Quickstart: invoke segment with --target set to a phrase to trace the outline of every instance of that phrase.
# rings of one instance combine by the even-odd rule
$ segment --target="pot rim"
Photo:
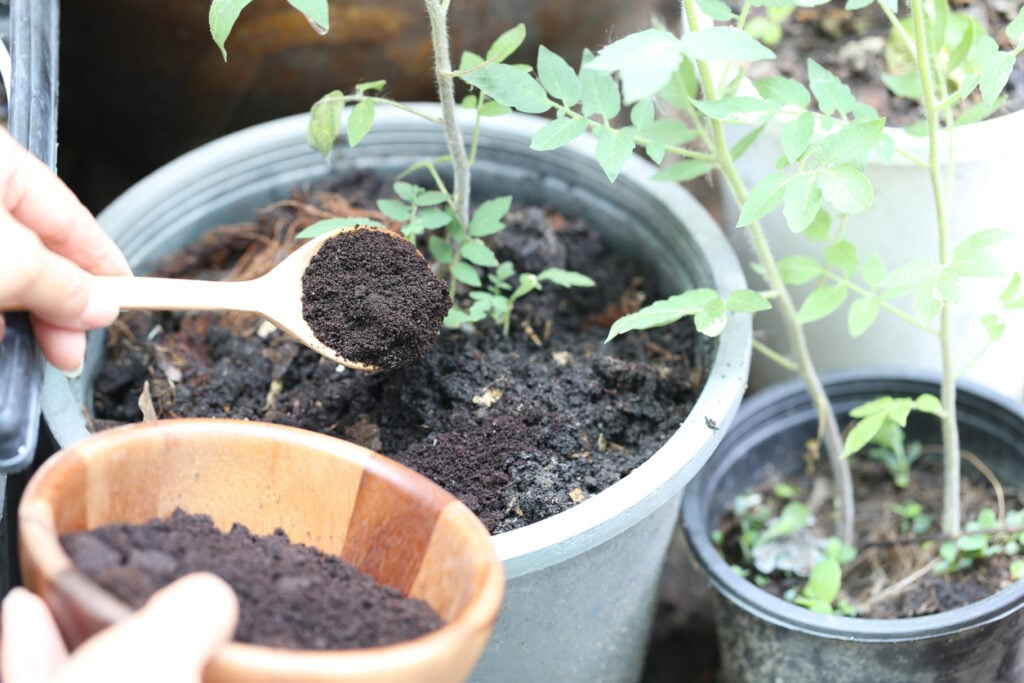
[[[620,481],[574,507],[533,524],[492,537],[508,578],[545,568],[589,550],[635,525],[678,494],[710,457],[738,409],[750,367],[752,329],[751,316],[732,316],[717,342],[705,384],[690,415],[662,448]],[[181,178],[193,178],[230,168],[234,159],[292,146],[305,148],[307,114],[297,114],[247,128],[210,142],[172,161],[135,184],[98,215],[101,225],[130,220],[137,215],[135,204],[168,196],[168,187],[181,185]],[[625,165],[616,184],[634,192],[643,192],[685,225],[709,266],[716,288],[724,293],[747,286],[738,258],[717,224],[698,201],[680,186],[650,180],[657,167],[636,155]],[[67,445],[88,433],[76,396],[84,379],[70,379],[51,367],[46,368],[42,400],[47,420],[75,425],[54,437]],[[527,150],[530,137],[549,121],[539,116],[514,113],[483,121],[486,136],[516,141]],[[412,115],[392,108],[383,108],[376,113],[374,130],[434,126]],[[548,156],[556,164],[564,158],[587,159],[595,174],[605,175],[593,159],[595,140],[588,135]],[[438,117],[441,110],[437,104],[411,103],[419,111]],[[472,112],[459,111],[461,125],[472,126]],[[315,152],[307,150],[312,160],[318,158]]]
[[[717,591],[725,598],[761,619],[773,624],[818,637],[846,640],[890,642],[915,640],[948,635],[999,620],[1024,608],[1024,580],[974,603],[936,614],[896,619],[867,618],[820,614],[769,594],[735,573],[712,543],[708,531],[707,492],[712,491],[724,471],[741,458],[728,458],[730,452],[724,450],[692,482],[695,492],[684,497],[680,518],[686,538],[696,560]],[[830,394],[837,388],[854,392],[859,390],[849,385],[866,381],[876,384],[924,384],[939,386],[939,373],[931,371],[880,369],[854,369],[823,373],[820,378]],[[744,402],[736,421],[737,426],[754,414],[760,422],[770,420],[773,409],[805,392],[802,380],[792,379],[772,385],[756,393]],[[1024,405],[982,385],[962,381],[958,386],[958,395],[1002,411],[1024,428]]]

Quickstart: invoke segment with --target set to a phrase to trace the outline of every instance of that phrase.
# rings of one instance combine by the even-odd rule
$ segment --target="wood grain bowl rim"
[[[59,543],[53,507],[38,492],[53,474],[79,458],[101,457],[103,443],[112,440],[134,440],[157,434],[207,437],[238,429],[252,436],[280,443],[292,443],[358,464],[365,471],[378,475],[388,482],[404,482],[406,491],[422,486],[428,497],[442,504],[437,516],[451,517],[464,533],[460,534],[477,563],[484,565],[477,572],[476,591],[461,612],[437,630],[414,639],[391,645],[349,650],[292,650],[234,642],[224,645],[211,661],[220,666],[260,666],[269,671],[317,675],[336,668],[349,674],[372,673],[383,669],[408,668],[436,658],[439,652],[452,652],[478,641],[481,649],[497,618],[504,595],[504,571],[487,530],[475,515],[451,494],[422,475],[382,455],[345,440],[294,427],[261,422],[214,418],[183,418],[125,425],[96,433],[55,454],[42,463],[26,485],[18,511],[20,558],[27,586],[35,592],[43,593],[38,581],[78,593],[87,592],[98,598],[98,613],[93,615],[109,624],[133,610],[76,569]]]

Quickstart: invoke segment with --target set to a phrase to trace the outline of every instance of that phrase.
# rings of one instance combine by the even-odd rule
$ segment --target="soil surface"
[[[342,233],[325,241],[308,265],[302,279],[303,317],[319,340],[346,359],[383,369],[395,369],[425,356],[431,348],[451,304],[446,283],[438,278],[412,244],[391,232],[371,229],[359,229]]]
[[[881,76],[885,71],[885,47],[891,24],[876,3],[856,11],[846,10],[844,0],[815,7],[799,8],[782,23],[782,40],[771,48],[777,53],[777,60],[758,63],[750,73],[755,79],[781,74],[807,84],[807,59],[811,58],[836,75],[851,88],[858,101],[869,104],[885,117],[888,125],[902,127],[923,119],[923,111],[917,102],[896,96],[884,85]],[[951,9],[977,18],[1004,51],[1010,47],[1004,31],[1007,24],[1015,18],[1022,5],[1021,0],[950,0]],[[1024,52],[1018,58],[1006,90],[1007,100],[995,115],[1005,114],[1024,108]],[[906,2],[900,2],[900,17],[908,13]],[[973,104],[979,96],[976,92],[966,104]]]
[[[62,544],[80,570],[131,606],[139,608],[153,592],[194,571],[210,571],[229,583],[239,598],[240,612],[235,641],[291,649],[334,650],[381,646],[409,640],[442,627],[443,621],[424,601],[403,597],[398,590],[383,586],[340,559],[303,544],[291,544],[282,530],[267,536],[253,536],[245,526],[237,524],[227,533],[220,532],[207,515],[191,515],[177,509],[167,520],[155,519],[143,525],[111,525],[62,537]]]
[[[257,319],[236,315],[134,312],[123,316],[110,332],[107,359],[95,383],[96,428],[142,419],[144,413],[160,417],[206,416],[254,419],[293,425],[345,438],[390,456],[429,476],[467,504],[494,534],[521,527],[571,507],[622,478],[659,448],[687,416],[706,377],[689,320],[649,333],[631,333],[604,344],[610,322],[653,299],[643,269],[606,250],[599,236],[580,221],[537,207],[514,207],[506,221],[508,229],[488,239],[499,260],[513,260],[518,272],[539,272],[547,267],[567,268],[589,274],[599,285],[567,291],[552,283],[518,301],[507,338],[493,321],[442,332],[426,357],[396,371],[368,374],[340,368]],[[244,279],[264,272],[294,247],[294,234],[323,217],[365,215],[386,222],[372,207],[381,190],[380,182],[367,174],[321,185],[266,209],[251,223],[221,228],[166,263],[162,275]]]
[[[976,560],[969,570],[947,573],[934,573],[938,560],[938,546],[944,539],[939,532],[942,503],[941,457],[936,449],[926,449],[926,455],[911,468],[910,483],[904,490],[896,487],[883,464],[861,455],[851,459],[856,508],[855,531],[859,552],[855,559],[843,567],[841,598],[848,600],[860,617],[889,619],[921,616],[951,610],[980,600],[1014,584],[1008,569],[1012,558],[1000,553],[984,560]],[[784,482],[797,488],[796,500],[803,500],[816,518],[811,530],[817,538],[826,538],[833,534],[831,507],[831,479],[822,467],[815,472],[805,472]],[[963,465],[961,518],[965,521],[975,519],[982,508],[1001,509],[992,482],[982,478],[966,459]],[[740,519],[730,512],[719,527],[724,536],[723,553],[730,563],[745,566],[738,544]],[[894,511],[894,506],[917,502],[933,520],[927,529],[916,534]],[[800,590],[807,580],[776,570],[763,588],[780,598],[788,589]],[[769,472],[759,491],[770,506],[778,510],[784,501],[772,498],[771,491],[781,478]],[[1019,510],[1024,502],[1020,491],[1004,489],[1005,510]]]

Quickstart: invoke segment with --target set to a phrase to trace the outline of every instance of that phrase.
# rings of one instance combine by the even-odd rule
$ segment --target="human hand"
[[[91,275],[130,275],[130,269],[122,253],[68,187],[43,163],[16,142],[5,129],[0,128],[0,245],[0,310],[28,310],[35,337],[46,358],[58,369],[72,372],[81,366],[85,350],[85,330],[108,325],[117,317],[117,305],[92,294],[90,284]],[[0,314],[0,340],[5,330]]]
[[[90,683],[94,681],[109,683],[199,683],[204,666],[217,647],[232,638],[238,618],[238,601],[228,584],[210,573],[196,573],[182,578],[154,594],[140,610],[91,638],[69,655],[51,614],[43,600],[26,589],[16,587],[4,598],[0,620],[0,678],[6,683]]]

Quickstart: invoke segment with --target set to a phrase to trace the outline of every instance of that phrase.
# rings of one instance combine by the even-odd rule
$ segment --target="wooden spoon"
[[[365,371],[380,371],[381,367],[345,358],[318,339],[304,318],[302,307],[303,289],[302,278],[311,260],[326,241],[340,234],[361,230],[376,230],[402,239],[390,231],[362,226],[353,226],[330,231],[312,239],[290,254],[269,272],[257,278],[245,281],[216,281],[167,278],[98,276],[93,278],[92,288],[117,303],[121,309],[210,311],[217,310],[251,312],[259,315],[324,357],[349,368]]]

